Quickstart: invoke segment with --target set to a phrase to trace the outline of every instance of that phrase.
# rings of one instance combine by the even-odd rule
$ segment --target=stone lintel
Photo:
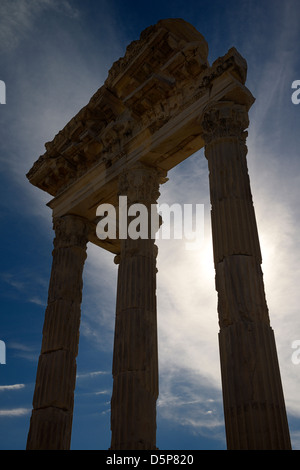
[[[79,178],[63,192],[51,200],[47,205],[52,209],[55,216],[61,216],[66,213],[71,212],[86,217],[91,221],[95,220],[96,209],[100,203],[110,203],[116,206],[118,201],[117,196],[117,183],[119,175],[124,169],[132,166],[137,162],[142,162],[166,172],[172,168],[204,146],[199,123],[199,118],[208,104],[213,101],[217,101],[235,95],[239,97],[238,102],[248,109],[255,100],[247,88],[230,75],[225,73],[222,79],[215,80],[211,92],[207,91],[204,95],[191,102],[189,106],[171,119],[160,129],[153,136],[144,131],[144,136],[140,140],[139,146],[132,150],[128,147],[128,152],[123,159],[117,159],[115,163],[101,171],[101,162]],[[100,242],[96,236],[89,240],[115,253],[119,252],[114,243]]]
[[[144,30],[139,39],[128,46],[124,57],[114,63],[103,86],[95,93],[87,105],[80,110],[53,139],[45,144],[46,152],[35,163],[27,175],[30,182],[55,197],[48,204],[56,218],[71,213],[84,217],[94,223],[97,206],[102,203],[117,205],[117,181],[121,172],[139,162],[167,172],[204,146],[199,121],[205,107],[212,101],[233,100],[249,109],[255,99],[244,85],[246,79],[247,62],[233,47],[223,57],[218,58],[210,67],[207,61],[208,49],[205,39],[193,26],[181,19],[166,19]],[[115,253],[120,250],[117,242],[101,242],[92,231],[90,241]]]

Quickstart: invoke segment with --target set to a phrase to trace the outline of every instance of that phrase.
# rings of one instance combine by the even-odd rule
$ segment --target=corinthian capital
[[[62,217],[54,218],[53,223],[53,227],[55,231],[54,247],[57,248],[77,246],[85,248],[88,240],[89,222],[85,219],[79,216],[73,215],[66,215]]]
[[[147,166],[143,164],[139,164],[124,171],[119,178],[119,195],[127,196],[129,204],[137,203],[150,204],[155,204],[160,194],[159,191],[159,184],[164,182],[162,173],[155,168]]]
[[[210,105],[204,110],[201,120],[202,136],[206,145],[215,140],[228,137],[234,137],[239,139],[244,144],[248,133],[244,130],[248,127],[249,123],[248,113],[245,106],[233,103],[235,102],[223,101],[225,102],[217,102]]]

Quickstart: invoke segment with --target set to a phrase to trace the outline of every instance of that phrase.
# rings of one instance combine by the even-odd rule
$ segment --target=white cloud
[[[2,391],[6,391],[19,390],[25,388],[25,384],[15,384],[11,385],[0,385],[0,392]]]
[[[292,431],[291,434],[291,439],[293,443],[293,450],[300,450],[300,431]]]
[[[82,312],[80,334],[91,342],[93,346],[105,350],[112,349],[112,342],[114,327],[115,309],[117,276],[117,266],[113,263],[114,255],[95,245],[88,244],[88,254],[84,270],[84,282]]]
[[[164,373],[161,378],[160,393],[158,401],[158,423],[162,420],[170,421],[182,428],[182,432],[187,432],[216,439],[224,442],[225,438],[223,412],[221,392],[215,388],[207,381],[207,377],[195,374],[191,370],[173,367]]]
[[[205,235],[203,244],[195,251],[186,250],[185,240],[159,240],[157,287],[158,306],[159,352],[161,376],[169,370],[184,369],[185,373],[192,372],[196,375],[206,376],[208,381],[218,387],[220,386],[217,336],[218,332],[218,319],[216,307],[216,295],[214,283],[214,272],[211,233],[210,226],[208,176],[207,162],[202,152],[196,154],[170,174],[170,180],[162,189],[161,201],[198,204],[205,204]]]
[[[80,379],[85,378],[83,379],[90,378],[94,378],[100,375],[105,375],[109,373],[106,371],[90,371],[92,372],[82,373],[79,374],[75,377],[78,379]]]
[[[25,286],[23,281],[17,280],[16,280],[14,275],[10,273],[0,273],[0,275],[3,281],[8,284],[14,288],[18,291],[23,291]]]
[[[41,306],[46,307],[46,305],[47,305],[45,301],[36,296],[30,298],[29,297],[28,302]]]
[[[39,353],[39,349],[28,345],[27,344],[23,344],[16,342],[8,342],[7,346],[9,350],[14,350],[13,356],[16,357],[36,362],[38,358]]]
[[[32,351],[32,348],[30,346],[16,342],[11,342],[8,344],[9,348],[27,352]]]
[[[0,409],[0,418],[3,417],[19,417],[27,415],[31,413],[32,409],[30,408],[16,408],[14,409]]]

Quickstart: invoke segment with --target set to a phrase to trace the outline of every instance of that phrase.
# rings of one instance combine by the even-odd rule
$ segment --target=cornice
[[[93,168],[97,166],[99,172],[104,172],[118,161],[126,160],[126,155],[139,147],[142,141],[147,145],[161,128],[208,92],[216,81],[227,74],[231,74],[242,85],[246,80],[247,63],[233,47],[226,55],[218,59],[209,67],[207,61],[207,45],[205,39],[197,30],[183,20],[163,20],[143,31],[139,40],[128,45],[125,56],[115,63],[110,70],[106,82],[93,96],[87,105],[80,110],[54,138],[51,142],[45,144],[46,151],[35,163],[27,175],[30,182],[53,196],[57,196]]]

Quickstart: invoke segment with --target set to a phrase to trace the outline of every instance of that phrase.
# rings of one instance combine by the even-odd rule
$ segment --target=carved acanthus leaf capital
[[[165,181],[165,175],[162,175],[158,169],[141,164],[138,164],[137,166],[127,169],[120,174],[119,179],[119,195],[127,196],[129,204],[137,203],[148,204],[156,204],[157,200],[160,195],[159,190],[159,184]]]
[[[88,220],[76,215],[66,215],[62,217],[58,217],[53,219],[53,227],[55,231],[54,247],[57,248],[79,246],[77,247],[85,248],[88,240],[88,235],[90,227]]]
[[[234,137],[239,139],[244,144],[248,133],[245,130],[249,125],[248,113],[245,106],[231,102],[223,101],[225,102],[217,102],[209,105],[204,111],[200,123],[202,130],[202,135],[206,145],[217,139],[229,137]]]

